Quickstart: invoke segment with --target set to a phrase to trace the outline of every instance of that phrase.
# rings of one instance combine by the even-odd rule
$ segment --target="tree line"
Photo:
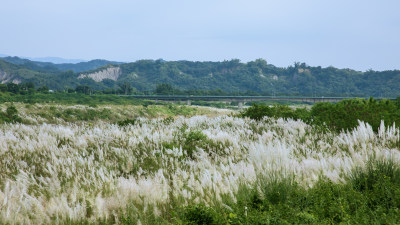
[[[229,95],[234,96],[258,96],[263,94],[250,91],[244,92],[226,92],[221,89],[211,90],[198,90],[194,89],[190,90],[183,90],[174,87],[170,84],[166,83],[157,84],[156,89],[149,91],[139,91],[133,87],[127,82],[118,83],[118,88],[113,89],[111,88],[103,90],[97,90],[93,88],[89,85],[78,85],[74,88],[66,88],[63,90],[59,90],[55,91],[50,89],[45,85],[36,88],[33,82],[27,82],[18,84],[14,83],[0,84],[0,92],[5,93],[24,95],[30,94],[41,93],[59,92],[70,93],[75,93],[88,95],[101,94],[110,95],[108,94],[121,95],[191,95],[204,96],[208,95],[217,96],[225,96]]]

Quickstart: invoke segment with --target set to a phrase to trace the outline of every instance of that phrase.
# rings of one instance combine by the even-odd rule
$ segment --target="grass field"
[[[25,124],[0,124],[0,224],[223,224],[329,224],[333,223],[356,224],[395,224],[400,222],[400,131],[396,127],[382,125],[377,133],[370,126],[362,122],[354,130],[339,133],[308,125],[300,121],[266,118],[259,121],[231,116],[230,111],[187,107],[172,109],[167,106],[150,106],[155,108],[132,106],[102,106],[97,107],[42,104],[26,105],[16,104]],[[94,117],[84,117],[90,109]],[[124,124],[116,122],[127,119],[133,119]],[[102,112],[106,109],[110,110],[101,119]],[[64,114],[71,109],[71,115]]]
[[[18,113],[22,120],[22,123],[31,125],[44,123],[51,124],[87,123],[91,123],[91,124],[100,122],[113,123],[127,119],[144,118],[162,118],[180,116],[190,117],[196,115],[204,115],[209,116],[226,115],[234,113],[234,111],[209,107],[194,106],[190,107],[183,105],[165,104],[167,105],[149,105],[145,106],[141,105],[113,105],[109,104],[99,105],[72,105],[49,103],[32,104],[16,103],[0,104],[0,111],[5,111],[8,107],[13,106],[17,109]]]

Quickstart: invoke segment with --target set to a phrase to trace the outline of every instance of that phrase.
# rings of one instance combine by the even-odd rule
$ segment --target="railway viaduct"
[[[320,102],[338,102],[345,99],[351,99],[357,97],[318,97],[296,96],[199,96],[177,95],[120,95],[123,96],[127,96],[139,99],[146,99],[158,101],[158,100],[167,101],[186,101],[189,106],[192,101],[200,100],[205,101],[217,101],[234,102],[238,102],[238,107],[242,108],[244,102],[248,102],[272,100],[281,100],[294,101],[315,103]],[[379,100],[384,98],[375,98]],[[360,98],[368,99],[369,97],[366,98],[362,97]]]

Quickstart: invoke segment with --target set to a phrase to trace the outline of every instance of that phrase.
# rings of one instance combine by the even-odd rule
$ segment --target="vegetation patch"
[[[255,104],[240,114],[244,117],[248,117],[253,119],[260,120],[264,117],[285,118],[290,118],[295,120],[299,119],[309,124],[322,126],[326,126],[330,129],[337,131],[346,130],[350,130],[356,127],[360,123],[357,121],[363,121],[369,123],[372,127],[374,131],[377,131],[382,121],[389,125],[395,124],[400,126],[400,106],[399,101],[383,100],[378,100],[371,98],[367,100],[363,99],[350,99],[341,101],[337,103],[330,103],[326,102],[322,103],[318,103],[312,106],[311,110],[304,108],[298,108],[294,109],[286,105],[281,105],[277,104],[272,106]]]
[[[5,112],[0,112],[0,122],[13,123],[19,122],[20,123],[22,122],[22,118],[18,115],[18,111],[16,107],[13,105],[9,105],[11,106],[8,106]]]

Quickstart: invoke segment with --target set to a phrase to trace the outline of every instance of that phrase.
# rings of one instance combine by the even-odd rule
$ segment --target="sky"
[[[60,57],[74,59],[104,59],[117,61],[130,62],[142,59],[185,60],[200,61],[219,61],[237,59],[246,62],[261,58],[274,65],[284,67],[291,65],[295,62],[304,62],[312,66],[348,68],[364,71],[369,69],[378,70],[400,69],[400,0],[394,0],[204,0],[198,1],[188,0],[28,0],[0,0],[0,53],[13,56],[34,57]]]

